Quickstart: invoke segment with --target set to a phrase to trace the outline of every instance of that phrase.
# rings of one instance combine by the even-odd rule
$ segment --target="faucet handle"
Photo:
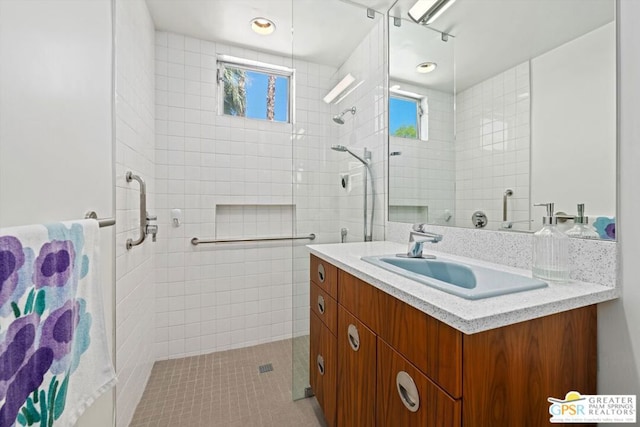
[[[155,242],[156,240],[156,236],[158,232],[158,226],[154,224],[147,224],[145,228],[145,232],[147,235],[151,234],[152,236],[152,241]]]
[[[425,232],[426,226],[426,224],[422,223],[414,223],[412,227],[412,230],[418,232]]]
[[[150,215],[147,211],[146,213],[146,217],[147,221],[156,221],[157,219],[157,215]]]

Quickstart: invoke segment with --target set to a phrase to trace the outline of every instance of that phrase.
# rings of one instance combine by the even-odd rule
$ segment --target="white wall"
[[[147,210],[152,215],[156,213],[155,153],[154,48],[155,30],[144,0],[116,0],[115,7],[116,68],[115,72],[116,86],[115,108],[116,120],[116,207],[117,211],[116,240],[116,366],[119,382],[116,388],[117,426],[125,426],[129,424],[146,385],[154,360],[153,350],[155,325],[154,270],[154,244],[149,236],[142,245],[126,250],[125,243],[128,238],[136,238],[139,234],[139,186],[137,182],[126,183],[125,174],[129,170],[145,179],[147,190]],[[168,230],[164,227],[159,230],[160,235],[166,234]]]
[[[513,195],[508,198],[508,220],[525,221],[529,219],[530,94],[529,63],[525,62],[471,87],[458,94],[456,100],[456,161],[455,165],[456,181],[456,226],[472,227],[472,213],[477,210],[483,211],[488,217],[487,229],[500,229],[503,217],[503,194],[508,189],[513,190]],[[525,222],[513,225],[518,229],[528,229],[529,224]]]
[[[95,210],[100,216],[109,217],[114,215],[112,153],[112,124],[111,120],[112,88],[111,76],[112,32],[111,2],[107,0],[80,2],[72,0],[1,0],[0,5],[0,227],[83,218],[86,210]],[[107,330],[110,346],[112,339],[113,245],[114,231],[112,227],[101,229],[101,266]],[[95,403],[77,423],[81,426],[112,426],[113,396],[109,391]]]
[[[587,216],[614,216],[616,203],[616,151],[614,145],[616,130],[616,107],[615,23],[610,23],[531,60],[532,98],[532,152],[531,157],[532,177],[532,203],[556,202],[556,210],[575,214],[577,203],[584,203]],[[534,218],[539,221],[544,212],[534,212]]]
[[[620,142],[619,165],[619,231],[618,237],[621,250],[621,266],[619,270],[619,283],[622,293],[620,300],[600,305],[598,313],[599,319],[599,361],[598,390],[600,394],[640,394],[640,312],[637,308],[640,304],[640,267],[637,261],[640,251],[640,225],[637,220],[637,213],[640,209],[640,196],[637,189],[637,184],[640,180],[640,170],[637,165],[640,160],[640,147],[637,142],[640,137],[640,123],[637,118],[640,108],[640,84],[637,78],[640,73],[640,57],[637,46],[640,42],[640,29],[637,24],[637,18],[640,14],[640,3],[632,0],[620,0],[618,13],[620,66],[619,71],[619,136]]]

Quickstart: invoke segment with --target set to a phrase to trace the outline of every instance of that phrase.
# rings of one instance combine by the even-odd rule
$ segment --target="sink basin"
[[[405,258],[391,255],[372,256],[360,258],[364,261],[434,288],[468,299],[474,300],[547,287],[547,283],[540,280],[504,271],[489,268],[470,265],[444,259]]]

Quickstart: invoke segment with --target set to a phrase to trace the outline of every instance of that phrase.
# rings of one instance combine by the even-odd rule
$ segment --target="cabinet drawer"
[[[310,312],[310,340],[309,375],[310,385],[320,406],[322,409],[328,426],[331,427],[335,426],[336,412],[336,385],[337,363],[337,342],[335,338],[313,312]]]
[[[335,299],[337,298],[338,269],[329,263],[311,254],[310,259],[310,280],[318,285],[322,289]]]
[[[335,299],[331,297],[328,293],[323,291],[319,286],[312,282],[310,284],[310,305],[311,311],[317,315],[317,316],[333,335],[337,335],[337,324],[338,320],[337,313],[337,303]]]
[[[375,427],[376,383],[376,335],[341,306],[338,306],[338,362],[337,395],[339,404],[337,411],[337,427]]]
[[[345,308],[373,331],[378,334],[383,322],[386,321],[383,305],[385,301],[383,292],[361,280],[339,269],[338,276],[338,303]]]
[[[395,426],[444,427],[459,427],[461,423],[461,401],[452,398],[424,375],[414,366],[380,339],[378,339],[377,388],[377,427]]]

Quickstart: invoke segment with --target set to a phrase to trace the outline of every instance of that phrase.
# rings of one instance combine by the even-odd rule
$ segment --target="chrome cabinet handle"
[[[322,295],[318,295],[317,303],[318,309],[321,314],[324,314],[325,312],[325,301]]]
[[[323,375],[324,375],[325,372],[324,359],[321,355],[318,355],[317,358],[317,366],[320,374]]]
[[[417,412],[420,406],[420,402],[418,390],[413,380],[409,374],[404,371],[399,371],[396,377],[396,382],[398,393],[402,402],[407,409],[412,412]]]
[[[356,326],[352,324],[349,324],[348,329],[348,335],[349,343],[352,349],[352,350],[357,351],[359,350],[359,335],[358,330]]]
[[[318,268],[318,278],[321,284],[322,283],[325,281],[325,270],[323,265],[319,263]]]

